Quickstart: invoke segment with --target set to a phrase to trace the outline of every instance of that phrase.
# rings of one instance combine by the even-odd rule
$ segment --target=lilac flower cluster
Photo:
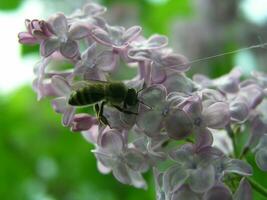
[[[252,175],[252,168],[247,162],[241,159],[250,151],[255,153],[256,162],[261,170],[267,171],[267,118],[266,114],[267,102],[264,98],[267,94],[267,75],[255,71],[249,79],[241,81],[242,74],[240,70],[234,69],[228,74],[213,80],[203,75],[195,75],[192,80],[186,76],[185,72],[190,69],[188,60],[183,56],[174,52],[168,46],[168,39],[161,35],[153,35],[147,39],[141,35],[142,27],[134,26],[127,29],[123,27],[109,25],[101,16],[107,9],[95,3],[89,3],[82,10],[78,10],[69,16],[59,13],[46,20],[26,20],[27,31],[19,33],[19,42],[23,44],[40,44],[41,61],[36,64],[34,72],[36,76],[32,86],[38,95],[38,99],[52,97],[52,107],[58,113],[62,114],[62,124],[73,131],[80,132],[87,141],[95,145],[93,152],[97,159],[97,165],[101,173],[112,172],[115,178],[122,183],[132,185],[139,188],[146,188],[147,186],[142,174],[153,168],[158,200],[221,200],[246,200],[252,199],[251,188],[248,177]],[[103,124],[97,115],[89,114],[89,105],[82,109],[77,106],[73,106],[68,103],[71,93],[83,87],[83,83],[91,83],[96,80],[109,82],[120,69],[122,63],[124,67],[138,67],[138,73],[130,80],[122,80],[127,88],[132,88],[138,91],[138,104],[127,109],[138,115],[121,112],[112,106],[104,105],[103,114],[108,122],[109,126]],[[234,142],[235,138],[244,127],[250,127],[250,133],[248,141],[240,156],[233,152],[229,155],[225,155],[222,150],[213,145],[213,134],[220,134],[220,130],[226,130]],[[59,68],[59,62],[72,64],[70,68]],[[240,185],[234,188],[228,183],[229,177]]]

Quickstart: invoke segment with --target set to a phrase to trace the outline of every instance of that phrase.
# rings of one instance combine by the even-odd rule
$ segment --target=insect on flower
[[[128,114],[135,114],[135,115],[139,114],[126,109],[129,107],[135,106],[139,103],[143,103],[138,99],[138,94],[141,90],[137,91],[133,88],[129,88],[122,82],[109,82],[97,80],[92,81],[88,82],[83,81],[78,83],[83,85],[77,89],[73,90],[68,101],[69,104],[73,106],[86,106],[93,105],[97,115],[99,121],[106,125],[109,125],[108,121],[103,114],[105,103],[115,108],[121,112]],[[121,106],[122,103],[122,108]]]

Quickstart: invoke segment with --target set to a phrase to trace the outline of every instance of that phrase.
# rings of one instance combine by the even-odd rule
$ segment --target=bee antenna
[[[143,88],[137,91],[137,95],[138,94],[146,88],[144,86]]]
[[[146,104],[142,101],[140,100],[138,100],[138,102],[147,107],[150,109],[152,109],[152,107]]]

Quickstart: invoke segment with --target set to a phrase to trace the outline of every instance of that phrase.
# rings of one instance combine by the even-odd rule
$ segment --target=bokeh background
[[[17,32],[25,30],[24,19],[40,18],[45,19],[51,14],[58,11],[69,13],[75,9],[80,7],[87,1],[79,0],[0,0],[0,23],[1,27],[0,36],[0,142],[0,200],[123,200],[133,200],[140,199],[151,200],[155,199],[153,180],[150,172],[145,175],[150,187],[147,191],[135,189],[118,183],[111,175],[102,175],[97,171],[95,158],[90,151],[93,147],[89,144],[77,133],[73,133],[61,126],[61,120],[59,115],[53,112],[49,100],[43,100],[37,103],[36,96],[31,88],[31,82],[33,78],[33,66],[39,59],[38,46],[27,47],[17,44]],[[103,0],[99,2],[108,7],[107,17],[110,23],[128,27],[137,24],[142,25],[145,37],[155,33],[167,35],[170,39],[170,46],[192,60],[225,52],[253,45],[267,41],[267,0]],[[228,72],[234,67],[238,67],[248,74],[253,70],[267,71],[267,50],[262,48],[237,53],[193,64],[189,76],[195,73],[202,73],[214,78]],[[267,175],[259,171],[250,156],[251,163],[255,169],[253,178],[267,187]],[[258,194],[254,192],[254,199],[259,200],[267,199]]]

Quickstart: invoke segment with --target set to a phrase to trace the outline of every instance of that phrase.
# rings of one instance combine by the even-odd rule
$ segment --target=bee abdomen
[[[69,100],[69,104],[75,106],[83,106],[93,104],[98,102],[104,99],[104,92],[103,87],[99,87],[98,85],[91,85],[86,87],[85,87],[75,91],[71,94]]]

